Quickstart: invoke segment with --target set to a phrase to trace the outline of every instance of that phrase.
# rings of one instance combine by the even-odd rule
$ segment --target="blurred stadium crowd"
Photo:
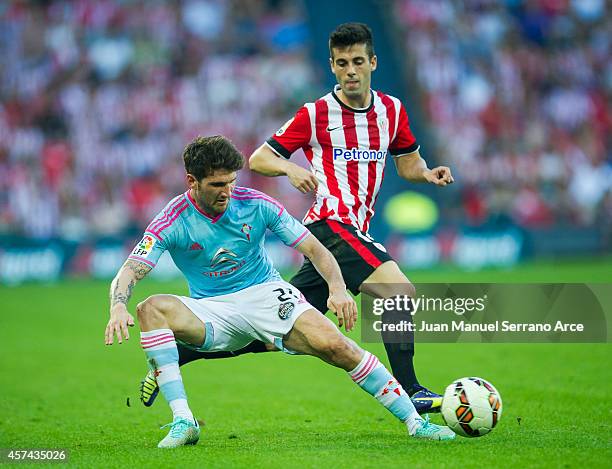
[[[183,2],[87,0],[68,1],[2,2],[0,13],[0,127],[0,234],[13,234],[43,239],[55,236],[70,239],[113,235],[131,229],[140,231],[172,195],[184,191],[184,172],[179,154],[186,143],[197,134],[225,134],[248,155],[313,93],[314,73],[306,57],[308,35],[303,13],[296,2],[247,0],[234,1],[196,0]],[[251,172],[242,171],[240,183],[250,185]],[[267,178],[256,186],[266,185]]]
[[[140,230],[169,197],[185,189],[180,154],[186,142],[197,134],[225,133],[247,156],[303,103],[323,94],[319,72],[308,57],[310,39],[303,3],[286,0],[95,1],[1,2],[0,16],[0,233],[43,239],[56,236],[74,240]],[[611,24],[604,0],[463,1],[399,0],[392,2],[409,57],[436,150],[427,151],[455,169],[462,198],[449,197],[450,217],[457,223],[478,226],[509,220],[527,228],[567,223],[591,226],[612,221],[610,137],[612,133],[611,99],[612,95]],[[277,195],[289,187],[286,178],[260,178],[244,170],[239,181]],[[307,200],[290,190],[280,198],[297,217],[303,213]]]
[[[472,0],[457,2],[434,0],[398,0],[395,15],[402,25],[406,49],[411,59],[408,66],[413,68],[439,161],[452,165],[462,184],[462,197],[457,201],[463,209],[450,212],[469,225],[498,224],[505,218],[525,227],[610,224],[612,219],[612,16],[606,14],[606,0]]]

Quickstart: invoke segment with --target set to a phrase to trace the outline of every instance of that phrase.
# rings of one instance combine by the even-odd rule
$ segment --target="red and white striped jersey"
[[[402,103],[397,98],[373,90],[370,107],[363,109],[353,109],[341,102],[336,94],[336,89],[314,102],[306,104],[266,142],[280,156],[288,158],[299,148],[303,149],[319,184],[314,203],[304,217],[303,223],[307,224],[324,219],[332,219],[351,225],[367,234],[374,211],[374,207],[383,178],[387,151],[395,156],[413,152],[419,148],[410,129],[407,113]]]

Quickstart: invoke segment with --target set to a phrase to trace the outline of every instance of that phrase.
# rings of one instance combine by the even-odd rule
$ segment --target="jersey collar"
[[[370,88],[371,100],[369,105],[365,108],[355,108],[351,107],[346,104],[338,97],[337,92],[340,88],[340,85],[336,84],[334,88],[331,93],[334,98],[339,104],[342,107],[353,112],[360,113],[366,113],[371,110],[374,104],[374,95],[372,90]]]
[[[197,204],[191,195],[188,189],[185,193],[186,197],[190,203],[198,213],[208,220],[214,224],[226,213],[229,206],[229,201],[228,206],[225,211],[215,216],[210,215],[201,209]]]

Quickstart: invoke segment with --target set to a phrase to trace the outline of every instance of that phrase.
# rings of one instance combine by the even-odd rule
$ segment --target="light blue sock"
[[[187,398],[179,368],[178,361],[178,352],[173,332],[169,329],[159,329],[141,333],[141,344],[145,353],[150,368],[155,374],[158,385],[162,394],[171,407],[174,418],[179,417],[195,420],[187,402]]]
[[[380,363],[378,358],[365,350],[364,356],[356,368],[348,373],[351,377],[360,387],[373,396],[396,417],[401,421],[407,424],[409,431],[412,432],[417,426],[421,424],[422,420],[409,397],[402,387],[386,368]]]

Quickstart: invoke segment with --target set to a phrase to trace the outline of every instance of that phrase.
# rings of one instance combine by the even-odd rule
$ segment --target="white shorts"
[[[255,340],[274,344],[283,351],[282,338],[291,330],[297,318],[305,311],[313,308],[306,300],[299,290],[285,281],[274,281],[256,285],[230,294],[198,299],[181,296],[175,296],[205,324],[206,334],[204,343],[198,346],[184,343],[188,347],[201,351],[232,351],[239,350]]]

